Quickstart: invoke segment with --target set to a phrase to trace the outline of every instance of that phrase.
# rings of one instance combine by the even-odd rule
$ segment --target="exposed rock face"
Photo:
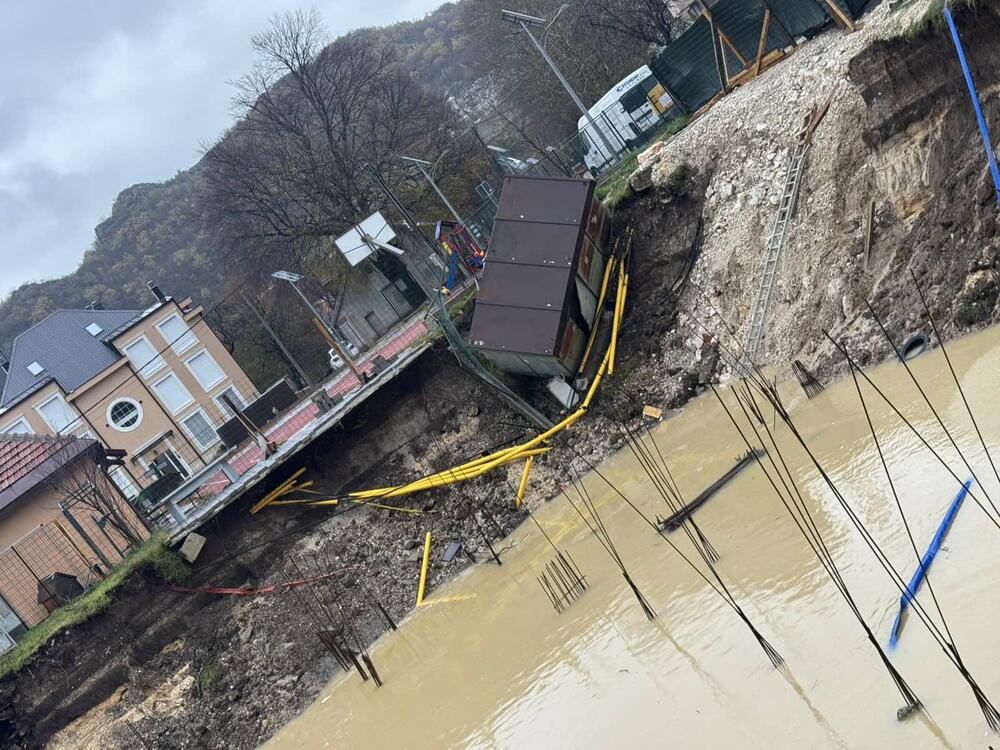
[[[882,2],[866,17],[864,29],[851,35],[832,30],[807,43],[756,80],[730,94],[667,143],[658,143],[639,157],[641,171],[648,172],[654,185],[666,186],[677,164],[687,164],[710,177],[704,193],[704,245],[681,303],[703,321],[716,311],[737,330],[736,341],[742,342],[760,282],[765,253],[797,131],[808,111],[830,99],[830,109],[815,133],[803,173],[797,209],[785,244],[759,355],[763,362],[785,366],[797,357],[812,370],[821,372],[839,360],[822,334],[823,328],[847,340],[863,360],[884,358],[891,351],[867,313],[866,300],[871,302],[897,338],[919,327],[922,310],[909,273],[914,271],[946,336],[954,333],[953,322],[964,329],[997,320],[995,285],[987,273],[965,282],[968,271],[996,269],[997,205],[961,73],[948,35],[930,28],[913,39],[900,36],[931,4],[925,0],[894,11]],[[1000,18],[994,5],[962,10],[959,19],[968,48],[988,51],[1000,45]],[[975,55],[974,71],[990,122],[1000,122],[1000,59],[991,54]],[[866,269],[863,252],[868,202],[875,201],[874,241]],[[690,334],[703,333],[692,320]]]

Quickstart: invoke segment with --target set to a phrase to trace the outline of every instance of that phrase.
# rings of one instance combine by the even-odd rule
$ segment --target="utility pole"
[[[288,282],[307,306],[316,321],[318,321],[317,326],[324,335],[328,343],[352,371],[360,383],[365,383],[368,377],[359,370],[347,352],[340,344],[328,321],[323,318],[297,285],[304,276],[286,271],[277,271],[272,273],[272,277]]]
[[[273,329],[267,321],[264,315],[248,295],[245,290],[241,290],[240,294],[246,305],[254,314],[286,359],[292,366],[301,379],[306,387],[311,387],[313,383],[304,370],[278,335]]]
[[[548,25],[544,19],[508,10],[501,10],[501,15],[503,19],[521,27],[560,82],[591,127],[598,135],[608,151],[607,157],[609,162],[619,153],[619,149],[612,145],[606,133],[598,127],[593,117],[550,56],[545,48],[531,31],[531,27],[540,27]]]
[[[416,164],[418,168],[455,219],[456,223],[461,226],[464,222],[461,216],[435,181],[426,167],[434,165],[430,162],[410,157],[402,156],[403,160]]]
[[[457,226],[465,229],[469,237],[475,245],[480,246],[475,233],[465,226],[465,223],[461,216],[437,184],[430,173],[426,168],[428,166],[435,166],[430,162],[410,157],[402,156],[403,160],[416,164],[424,176],[455,219]],[[478,281],[473,273],[467,269],[463,269],[470,275],[478,290],[479,285]],[[457,253],[457,249],[452,251]],[[481,251],[485,250],[480,247]]]
[[[382,174],[371,163],[367,163],[363,166],[371,175],[381,190],[403,217],[405,222],[416,232],[431,251],[436,255],[442,255],[443,249],[429,237],[423,231],[413,214],[402,203],[389,186]],[[433,302],[435,297],[428,295],[428,300]]]

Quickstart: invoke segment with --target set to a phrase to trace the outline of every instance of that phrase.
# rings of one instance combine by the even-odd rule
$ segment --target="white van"
[[[597,170],[615,159],[618,154],[627,149],[645,133],[660,123],[664,114],[673,106],[673,102],[647,65],[643,65],[621,81],[598,100],[588,111],[595,124],[591,125],[586,117],[581,117],[578,122],[578,129],[587,167]],[[608,153],[609,143],[612,150]]]

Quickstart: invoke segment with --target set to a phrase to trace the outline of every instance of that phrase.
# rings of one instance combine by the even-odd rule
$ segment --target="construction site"
[[[445,287],[356,363],[323,331],[349,365],[265,428],[237,415],[243,441],[186,479],[193,489],[225,476],[223,487],[192,506],[182,488],[167,497],[160,533],[172,549],[197,539],[180,578],[145,564],[122,581],[94,615],[60,630],[0,678],[0,746],[14,748],[608,747],[614,744],[691,747],[1000,747],[1000,652],[992,619],[1000,527],[1000,417],[990,408],[1000,365],[1000,174],[986,131],[1000,136],[1000,7],[993,3],[720,1],[649,65],[687,120],[678,133],[644,145],[619,173],[590,178],[508,176],[498,197],[484,255],[452,254]]]

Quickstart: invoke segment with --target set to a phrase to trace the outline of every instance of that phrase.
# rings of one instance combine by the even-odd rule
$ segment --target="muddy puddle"
[[[900,697],[864,635],[759,469],[751,466],[697,511],[698,523],[722,556],[717,568],[752,621],[786,660],[787,670],[775,670],[744,625],[672,549],[594,474],[585,479],[621,557],[659,617],[648,622],[617,568],[563,497],[549,502],[535,515],[557,544],[571,553],[591,586],[566,612],[557,615],[535,579],[554,551],[529,521],[515,532],[501,567],[484,563],[429,594],[424,606],[371,650],[385,684],[380,690],[353,674],[334,680],[318,701],[269,741],[267,748],[609,748],[839,747],[972,748],[1000,747],[1000,737],[990,734],[967,685],[915,617],[910,617],[890,658],[928,709],[930,717],[896,721]],[[849,378],[808,402],[794,383],[783,389],[800,432],[906,580],[917,567]],[[931,570],[931,579],[962,655],[989,697],[1000,702],[1000,637],[997,632],[1000,533],[972,501],[965,501]],[[900,595],[786,429],[778,427],[779,441],[858,606],[882,642],[886,644]],[[927,547],[959,484],[869,389],[871,412],[919,548]],[[744,447],[710,392],[658,427],[655,435],[685,496],[690,499],[732,467]],[[948,349],[985,436],[1000,458],[1000,412],[995,408],[1000,360],[1000,328],[952,343]],[[1000,502],[1000,492],[938,349],[915,359],[911,365],[992,497]],[[936,447],[946,442],[901,366],[889,363],[869,373]],[[667,508],[627,449],[603,463],[600,470],[649,516],[667,515]],[[954,451],[941,447],[958,475],[968,476]],[[679,530],[670,537],[686,555],[693,548]]]

